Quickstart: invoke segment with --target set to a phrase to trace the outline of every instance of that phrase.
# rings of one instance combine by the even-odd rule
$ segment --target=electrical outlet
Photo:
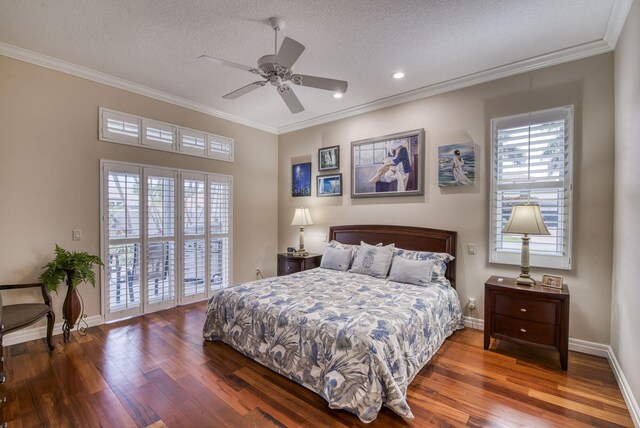
[[[470,311],[472,311],[476,309],[476,299],[470,298],[468,300],[468,305],[467,305]]]

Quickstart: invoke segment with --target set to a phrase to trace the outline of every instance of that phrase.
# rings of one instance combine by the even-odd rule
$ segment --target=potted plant
[[[81,303],[76,289],[78,285],[84,282],[89,283],[95,287],[96,278],[93,269],[94,265],[104,266],[102,260],[97,256],[91,255],[86,252],[70,252],[62,248],[56,244],[55,252],[56,256],[53,260],[43,267],[45,270],[40,277],[40,281],[46,285],[50,291],[54,291],[58,294],[58,285],[64,280],[68,287],[66,296],[63,305],[63,315],[64,319],[63,330],[64,341],[68,341],[70,332],[76,323],[81,313],[82,309]]]

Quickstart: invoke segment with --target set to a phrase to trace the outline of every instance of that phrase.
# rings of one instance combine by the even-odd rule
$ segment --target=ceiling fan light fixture
[[[402,72],[399,71],[394,73],[393,72],[392,77],[395,79],[401,79],[406,75]]]
[[[333,97],[337,99],[339,99],[343,97],[343,95],[344,94],[340,93],[337,92],[333,94]]]

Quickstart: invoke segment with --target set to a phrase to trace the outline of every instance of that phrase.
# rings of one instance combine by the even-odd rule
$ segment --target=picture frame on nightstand
[[[563,285],[563,277],[554,275],[544,274],[542,278],[542,285],[546,287],[548,287],[562,289]]]

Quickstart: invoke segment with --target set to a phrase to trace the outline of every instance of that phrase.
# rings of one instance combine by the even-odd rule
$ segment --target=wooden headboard
[[[456,248],[457,232],[453,231],[405,226],[383,225],[347,225],[330,227],[330,239],[338,241],[342,243],[359,245],[361,241],[374,245],[380,243],[386,245],[394,243],[397,248],[419,251],[444,252],[456,257]],[[449,262],[445,276],[451,282],[451,286],[455,289],[455,277],[456,259]]]

